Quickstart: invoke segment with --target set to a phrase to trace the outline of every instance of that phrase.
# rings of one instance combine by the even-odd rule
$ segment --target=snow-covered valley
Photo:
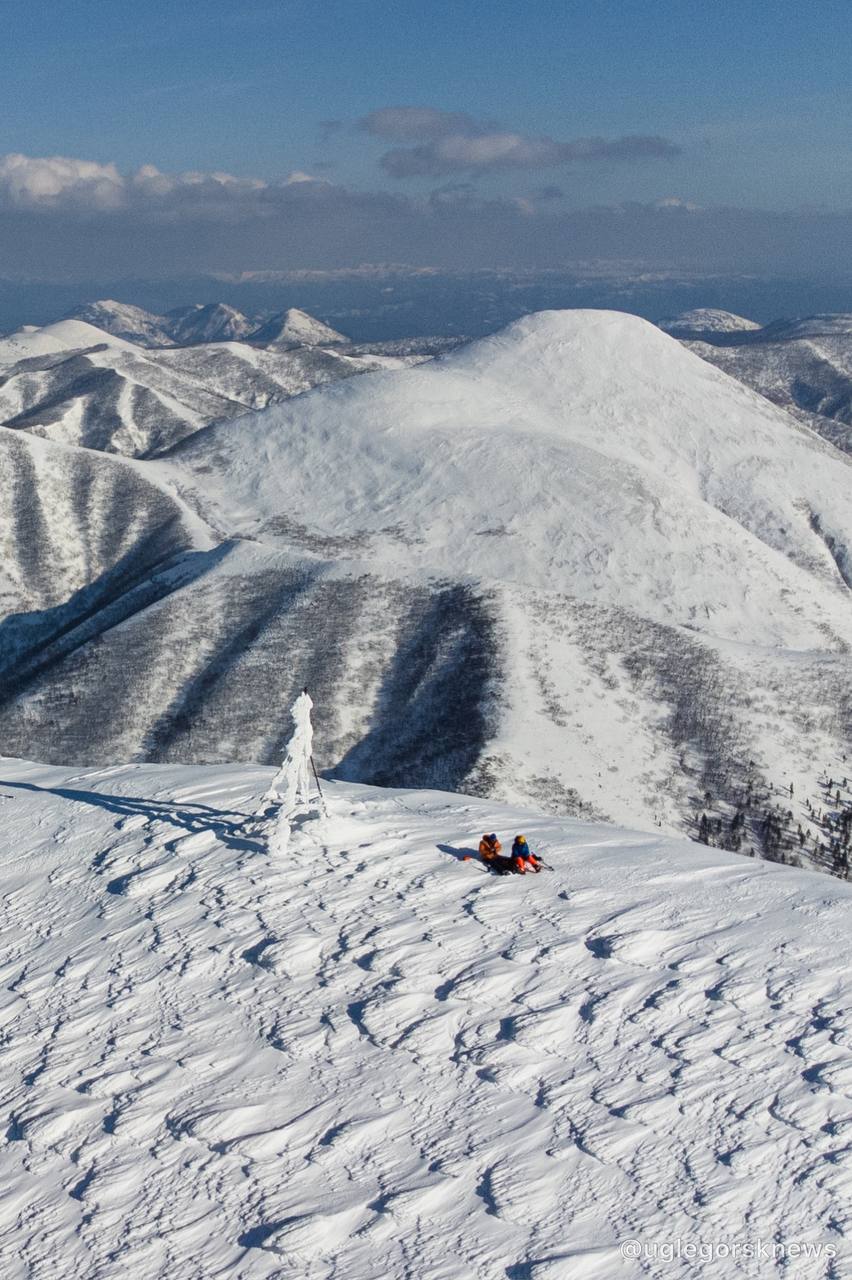
[[[581,1277],[849,1276],[852,994],[845,957],[852,888],[832,880],[688,843],[434,792],[383,791],[344,783],[327,784],[328,818],[310,809],[294,822],[288,860],[271,857],[256,813],[273,771],[254,767],[122,766],[74,771],[4,759],[0,765],[2,929],[2,1105],[7,1137],[0,1149],[0,1251],[4,1280],[111,1280],[317,1279],[566,1280]],[[554,869],[536,876],[495,878],[466,855],[489,829],[507,839],[521,829]]]

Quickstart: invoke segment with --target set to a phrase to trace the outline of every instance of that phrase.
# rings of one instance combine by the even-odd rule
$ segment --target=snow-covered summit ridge
[[[796,1280],[822,1280],[852,1232],[848,1200],[852,988],[845,965],[852,899],[849,885],[690,844],[451,795],[328,784],[330,819],[303,813],[286,860],[270,857],[253,816],[273,769],[131,766],[74,771],[0,760],[0,892],[12,908],[0,939],[4,1060],[0,1089],[6,1124],[0,1227],[9,1245],[8,1277],[124,1274],[162,1280],[232,1275],[247,1280],[286,1276],[403,1280],[415,1273],[465,1280],[665,1277],[711,1280],[732,1273],[728,1256],[663,1257],[662,1270],[622,1254],[623,1242],[796,1243]],[[494,828],[507,841],[520,830],[555,869],[537,876],[498,879],[462,857]],[[769,1274],[763,1258],[744,1255],[734,1273],[749,1279]]]
[[[247,337],[255,326],[250,319],[234,308],[222,303],[209,303],[177,308],[167,314],[168,331],[173,341],[179,345],[194,345],[215,342],[238,341]]]
[[[140,307],[110,299],[103,299],[84,304],[73,309],[66,318],[87,322],[115,336],[124,338],[139,345],[155,347],[168,345],[173,341],[166,327],[165,317],[154,314]]]
[[[760,324],[747,318],[725,310],[714,308],[696,308],[659,321],[657,326],[672,336],[679,338],[694,338],[715,334],[753,333],[761,329]]]
[[[82,320],[66,319],[41,327],[26,326],[0,339],[0,367],[13,365],[22,360],[63,351],[81,350],[104,345],[115,350],[130,352],[138,350],[135,344]]]
[[[195,303],[175,308],[164,315],[157,315],[135,306],[106,299],[84,304],[74,309],[66,319],[86,322],[145,347],[182,346],[227,341],[246,341],[259,345],[280,347],[340,345],[350,342],[347,337],[301,309],[289,308],[266,318],[252,318],[225,303]]]
[[[344,344],[349,341],[345,336],[307,313],[296,308],[290,308],[272,317],[251,334],[250,341],[263,345],[276,346],[298,345],[313,346]]]
[[[733,639],[814,647],[825,625],[839,637],[849,632],[848,551],[852,514],[848,465],[821,441],[763,399],[710,366],[648,322],[620,312],[541,312],[430,364],[336,384],[228,425],[214,425],[187,442],[169,464],[176,483],[193,488],[228,532],[255,534],[282,516],[320,538],[350,538],[353,560],[363,557],[363,538],[371,539],[370,562],[392,572],[418,572],[531,586],[625,606],[662,621],[693,624]]]

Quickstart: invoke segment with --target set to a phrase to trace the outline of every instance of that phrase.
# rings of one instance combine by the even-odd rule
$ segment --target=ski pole
[[[318,775],[315,765],[313,755],[311,755],[310,760],[320,799],[323,812],[326,817],[328,816],[328,812]]]

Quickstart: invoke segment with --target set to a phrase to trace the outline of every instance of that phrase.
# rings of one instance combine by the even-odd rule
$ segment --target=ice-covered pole
[[[291,814],[298,803],[309,804],[313,732],[311,717],[312,701],[306,689],[297,697],[291,709],[294,726],[294,731],[287,745],[285,756],[280,769],[275,776],[265,797],[265,801],[280,803],[285,814]]]
[[[272,852],[286,854],[290,832],[289,819],[299,805],[310,804],[310,780],[313,769],[312,749],[313,733],[311,718],[312,701],[306,688],[297,698],[291,709],[294,731],[287,745],[284,759],[264,798],[264,804],[275,803],[278,807],[270,822],[269,846]],[[320,807],[324,812],[325,806],[320,791]]]

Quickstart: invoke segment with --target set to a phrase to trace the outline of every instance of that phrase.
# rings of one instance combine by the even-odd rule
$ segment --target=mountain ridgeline
[[[242,332],[165,347],[163,318],[95,303],[84,316],[0,340],[0,438],[4,543],[0,598],[0,725],[4,754],[75,763],[277,761],[289,731],[286,709],[306,683],[316,704],[317,764],[342,779],[470,792],[569,814],[687,833],[729,847],[845,873],[848,838],[843,829],[851,716],[852,463],[825,435],[713,366],[707,334],[730,332],[721,312],[683,343],[634,316],[592,311],[538,313],[455,351],[414,343],[404,354],[350,347],[332,329],[292,317]],[[744,320],[735,343],[711,347],[724,356],[773,348]],[[194,307],[173,318],[172,336],[195,317],[197,336],[222,319]]]

